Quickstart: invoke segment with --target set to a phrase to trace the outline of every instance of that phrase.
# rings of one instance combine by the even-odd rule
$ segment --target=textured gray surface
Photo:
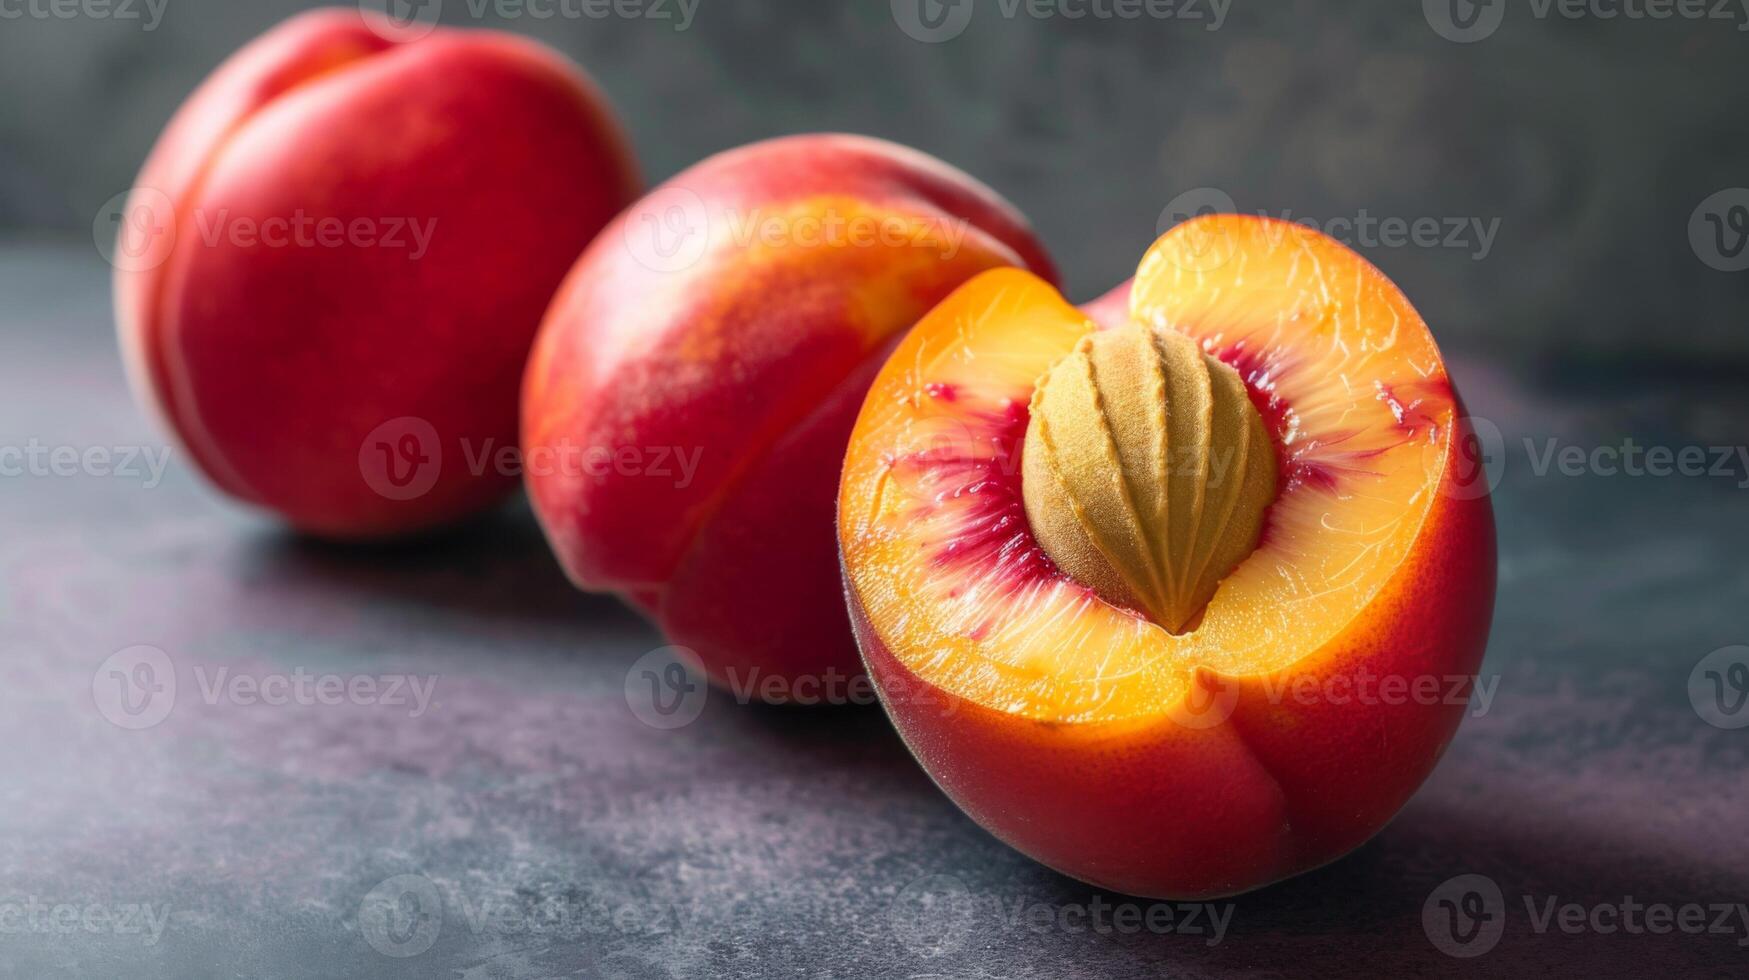
[[[1749,642],[1746,477],[1670,479],[1537,476],[1515,444],[1555,436],[1565,444],[1678,443],[1741,428],[1741,395],[1691,382],[1677,396],[1646,389],[1602,403],[1546,395],[1477,361],[1454,366],[1474,410],[1498,423],[1508,448],[1497,504],[1503,552],[1499,612],[1485,672],[1498,685],[1488,711],[1470,719],[1430,783],[1377,839],[1339,864],[1217,907],[1224,931],[1116,931],[1150,904],[1093,891],[1012,853],[961,816],[915,767],[877,709],[777,710],[737,706],[714,692],[693,724],[667,732],[640,723],[624,693],[628,667],[661,640],[614,601],[577,595],[564,581],[520,506],[444,538],[391,548],[347,549],[301,541],[213,499],[174,456],[164,477],[29,472],[0,477],[0,978],[197,977],[1202,977],[1487,975],[1742,976],[1749,963],[1749,923],[1732,912],[1727,933],[1656,935],[1537,932],[1532,906],[1749,902],[1749,731],[1704,724],[1689,700],[1690,675],[1709,650]],[[0,447],[163,447],[126,395],[108,324],[105,270],[90,250],[0,249]],[[225,677],[409,677],[432,686],[430,704],[266,704],[208,687]],[[1422,918],[1462,874],[1482,874],[1499,888],[1504,935],[1481,956],[1459,960],[1440,952]],[[135,731],[117,725],[111,655],[143,643],[163,651],[178,685],[161,722]],[[1083,926],[1080,912],[1104,903],[1137,910],[1099,913],[1105,933]],[[149,906],[158,925],[111,920]]]
[[[1466,9],[1470,0],[1230,2],[1222,19],[1119,19],[1011,16],[1036,0],[972,0],[963,33],[940,43],[921,43],[900,30],[890,0],[699,0],[684,31],[680,19],[498,16],[523,10],[584,10],[578,0],[422,0],[450,25],[500,27],[546,40],[592,71],[622,112],[651,179],[661,179],[714,152],[769,135],[812,130],[860,131],[919,146],[969,170],[1014,199],[1040,227],[1076,299],[1089,299],[1128,275],[1168,202],[1198,187],[1220,188],[1241,208],[1330,222],[1369,216],[1499,222],[1485,256],[1477,234],[1464,247],[1380,247],[1371,256],[1427,309],[1436,311],[1446,345],[1523,358],[1550,350],[1638,351],[1661,328],[1660,350],[1749,359],[1749,334],[1740,328],[1749,278],[1715,273],[1690,251],[1687,226],[1697,205],[1720,189],[1749,185],[1749,35],[1744,7],[1705,2],[1731,19],[1565,17],[1539,0],[1495,0],[1478,8],[1504,13],[1491,37],[1465,45],[1440,37],[1425,10]],[[138,17],[0,18],[0,223],[0,229],[49,229],[83,237],[107,201],[131,183],[140,161],[176,105],[229,52],[308,3],[297,0],[158,0],[162,17],[149,21],[146,0],[127,0]],[[632,10],[679,13],[678,0],[627,0]],[[1070,9],[1111,8],[1105,0],[1059,0]],[[1187,0],[1178,10],[1213,14],[1211,0]]]

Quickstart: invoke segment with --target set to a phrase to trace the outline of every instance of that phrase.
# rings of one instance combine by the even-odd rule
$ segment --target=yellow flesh
[[[961,533],[982,505],[976,494],[945,495],[966,481],[959,470],[896,463],[919,449],[989,458],[998,451],[981,417],[1002,415],[1030,398],[1034,382],[1095,326],[1039,279],[1013,270],[986,273],[933,311],[897,351],[875,384],[851,442],[840,500],[840,536],[852,585],[881,641],[924,681],[982,705],[1048,721],[1092,721],[1154,716],[1177,702],[1198,666],[1234,676],[1285,667],[1316,650],[1350,624],[1399,565],[1422,523],[1442,473],[1453,411],[1438,352],[1420,319],[1393,285],[1361,258],[1330,242],[1260,223],[1219,225],[1228,254],[1209,263],[1204,244],[1176,231],[1160,241],[1142,262],[1131,299],[1132,320],[1152,328],[1179,330],[1216,352],[1238,346],[1281,354],[1276,372],[1246,381],[1281,396],[1298,420],[1280,437],[1282,453],[1338,477],[1332,485],[1290,484],[1270,509],[1264,541],[1220,585],[1195,630],[1176,637],[1131,611],[1108,604],[1065,575],[1021,577],[1026,584],[1004,591],[998,570],[1014,556],[979,565],[938,561],[938,546]],[[930,396],[930,385],[952,386],[953,400]]]

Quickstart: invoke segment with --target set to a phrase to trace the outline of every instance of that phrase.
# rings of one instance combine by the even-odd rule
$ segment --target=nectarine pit
[[[1034,388],[1022,459],[1022,491],[1027,516],[1042,550],[1065,572],[1111,602],[1140,610],[1174,635],[1193,629],[1219,584],[1256,546],[1277,484],[1274,446],[1238,372],[1177,331],[1134,323],[1088,333],[1066,357],[1055,362]]]

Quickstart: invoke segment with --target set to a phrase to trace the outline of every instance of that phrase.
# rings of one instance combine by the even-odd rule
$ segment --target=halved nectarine
[[[1045,864],[1099,886],[1154,897],[1191,898],[1238,893],[1332,861],[1380,830],[1428,775],[1457,727],[1489,632],[1496,554],[1490,501],[1461,459],[1468,427],[1430,332],[1403,295],[1363,258],[1314,230],[1266,219],[1215,214],[1177,226],[1150,249],[1129,288],[1080,311],[1023,270],[992,270],[967,283],[929,313],[896,349],[873,384],[851,436],[839,497],[839,542],[853,620],[866,664],[903,739],[940,786],[980,825]]]

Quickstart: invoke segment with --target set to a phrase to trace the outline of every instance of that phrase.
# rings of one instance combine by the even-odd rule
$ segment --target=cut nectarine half
[[[839,543],[853,621],[865,662],[905,743],[947,794],[990,832],[1047,865],[1096,885],[1138,895],[1187,899],[1238,893],[1335,860],[1383,827],[1427,776],[1457,728],[1489,633],[1495,582],[1495,530],[1485,486],[1464,453],[1474,442],[1428,327],[1397,288],[1358,254],[1303,225],[1215,214],[1178,225],[1153,246],[1126,287],[1080,311],[1039,278],[1013,268],[980,274],[933,309],[894,350],[868,394],[849,444],[839,497]]]

